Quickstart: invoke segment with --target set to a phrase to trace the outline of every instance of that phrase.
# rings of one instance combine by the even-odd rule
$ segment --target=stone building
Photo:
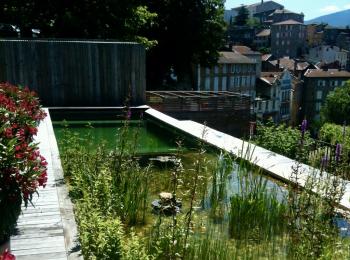
[[[308,61],[313,63],[314,64],[321,62],[321,63],[325,64],[329,64],[338,63],[340,69],[346,69],[348,66],[347,62],[348,62],[349,51],[343,50],[336,46],[324,45],[321,46],[319,46],[312,48],[310,48],[306,57]]]
[[[323,27],[319,25],[315,24],[308,24],[310,25],[306,25],[306,40],[307,46],[311,48],[317,46],[321,45],[323,41]]]
[[[328,93],[338,87],[344,86],[347,80],[350,80],[350,72],[330,69],[330,70],[310,69],[305,72],[304,78],[303,97],[302,106],[303,116],[309,120],[313,120],[320,121],[320,113],[321,107],[324,103]]]
[[[197,66],[195,74],[195,78],[197,83],[197,90],[212,91],[231,91],[249,95],[250,95],[253,101],[255,97],[256,72],[257,62],[241,54],[233,52],[220,52],[220,56],[217,65],[210,68],[202,67],[198,65]]]
[[[305,52],[306,34],[306,29],[304,24],[293,20],[288,20],[282,22],[271,24],[271,49],[274,56],[278,58],[286,56],[293,58],[299,57]]]
[[[271,44],[271,30],[269,29],[263,29],[263,30],[256,34],[255,39],[255,44],[256,48],[270,48]]]
[[[284,122],[289,123],[291,118],[291,114],[292,86],[292,76],[287,69],[282,72],[262,72],[261,77],[257,79],[256,98],[254,104],[255,111],[257,119],[264,120],[271,118],[276,123]]]
[[[233,52],[241,54],[247,57],[253,61],[256,62],[256,73],[257,77],[260,77],[261,71],[262,56],[260,52],[254,51],[250,48],[246,46],[235,45],[231,47]]]
[[[248,9],[250,17],[252,18],[254,17],[258,19],[262,22],[268,20],[268,16],[276,10],[278,9],[282,9],[285,7],[284,6],[276,2],[272,1],[265,1],[261,0],[263,1],[253,4],[244,6]],[[238,11],[240,7],[236,7],[238,8],[234,8],[232,9],[238,12]]]
[[[304,14],[302,13],[297,13],[290,11],[286,9],[278,9],[268,16],[268,20],[266,21],[271,21],[271,23],[275,23],[282,22],[288,20],[293,20],[302,23],[304,23]]]

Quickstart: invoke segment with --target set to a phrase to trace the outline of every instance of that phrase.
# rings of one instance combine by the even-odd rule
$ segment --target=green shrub
[[[121,241],[124,235],[123,226],[119,218],[114,216],[105,215],[97,209],[94,206],[91,202],[82,200],[76,204],[76,217],[78,225],[82,252],[85,259],[94,260],[108,260],[113,259],[117,260],[122,258],[122,248]]]

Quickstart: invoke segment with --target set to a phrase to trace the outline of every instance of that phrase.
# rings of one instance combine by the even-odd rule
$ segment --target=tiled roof
[[[232,50],[236,53],[239,53],[244,55],[247,54],[260,54],[260,52],[253,51],[250,47],[239,45],[234,45],[236,46],[232,46]]]
[[[286,14],[284,13],[288,14],[286,13],[292,14],[296,14],[296,13],[286,9],[279,9],[275,10],[271,15],[270,13],[270,16],[273,16],[273,14]]]
[[[262,61],[266,61],[272,57],[272,54],[266,54],[262,55]]]
[[[299,25],[297,24],[302,25],[304,24],[297,21],[291,19],[289,20],[284,21],[276,23],[272,24],[274,25]]]
[[[341,71],[337,69],[330,69],[326,70],[318,69],[309,69],[305,72],[304,76],[308,78],[349,78],[350,80],[350,72],[342,70]]]
[[[240,64],[254,64],[256,63],[247,57],[241,54],[233,52],[220,52],[220,56],[218,62],[219,64],[228,63],[235,64],[233,63]]]
[[[272,35],[271,34],[271,30],[269,29],[265,29],[263,30],[256,35],[258,37],[264,37]]]
[[[270,85],[271,85],[284,73],[282,72],[261,72],[260,80],[261,80],[269,84]]]
[[[287,69],[290,71],[294,70],[295,60],[293,59],[287,58],[289,57],[279,58],[280,66],[279,64],[280,68]],[[296,70],[303,70],[307,69],[307,68],[310,64],[307,62],[299,62],[298,61]],[[272,60],[274,61],[270,61],[271,64],[275,66],[277,65],[277,60]]]

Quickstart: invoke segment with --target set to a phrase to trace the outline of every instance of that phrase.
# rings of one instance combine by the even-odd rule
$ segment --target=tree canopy
[[[243,4],[238,11],[237,17],[236,15],[234,22],[234,25],[242,26],[247,24],[249,17],[249,11]]]
[[[224,1],[220,0],[170,0],[166,1],[154,0],[147,1],[150,12],[158,13],[158,18],[155,27],[148,31],[148,36],[157,40],[158,44],[155,48],[151,49],[148,54],[147,71],[150,85],[159,85],[171,68],[175,71],[179,81],[193,84],[193,80],[188,76],[191,75],[192,65],[200,63],[204,65],[210,65],[216,62],[218,55],[218,50],[223,44],[225,23],[223,19],[224,7]]]
[[[21,37],[30,37],[32,28],[41,30],[40,37],[52,38],[114,39],[124,41],[135,41],[140,42],[151,48],[147,54],[147,70],[148,86],[161,85],[166,75],[172,70],[176,73],[180,81],[188,80],[190,84],[191,65],[199,63],[206,65],[215,63],[218,56],[218,50],[223,44],[225,23],[223,19],[224,7],[224,0],[92,0],[32,0],[28,1],[12,0],[3,0],[0,9],[1,22],[17,25],[21,28]]]
[[[341,87],[337,87],[335,90],[330,92],[326,98],[325,104],[321,109],[321,117],[323,122],[328,122],[337,124],[342,125],[345,121],[349,123],[350,121],[350,82],[348,81],[345,85]]]
[[[141,4],[139,0],[102,0],[98,1],[80,0],[63,0],[59,1],[49,0],[45,1],[39,0],[24,1],[16,0],[3,0],[0,12],[1,22],[13,24],[20,27],[22,37],[31,37],[31,28],[40,29],[40,37],[53,38],[113,39],[133,41],[139,41],[146,44],[152,44],[142,34],[142,30],[146,27],[151,26],[157,14],[149,12],[146,6]]]

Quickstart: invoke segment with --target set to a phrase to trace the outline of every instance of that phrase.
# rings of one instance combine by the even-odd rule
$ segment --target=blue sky
[[[350,0],[332,0],[334,1],[326,0],[275,0],[273,1],[278,2],[285,6],[285,8],[295,12],[303,12],[305,15],[305,21],[316,17],[343,10],[350,9]],[[239,6],[242,4],[250,4],[260,2],[260,0],[226,0],[225,6],[227,10],[228,9]]]

